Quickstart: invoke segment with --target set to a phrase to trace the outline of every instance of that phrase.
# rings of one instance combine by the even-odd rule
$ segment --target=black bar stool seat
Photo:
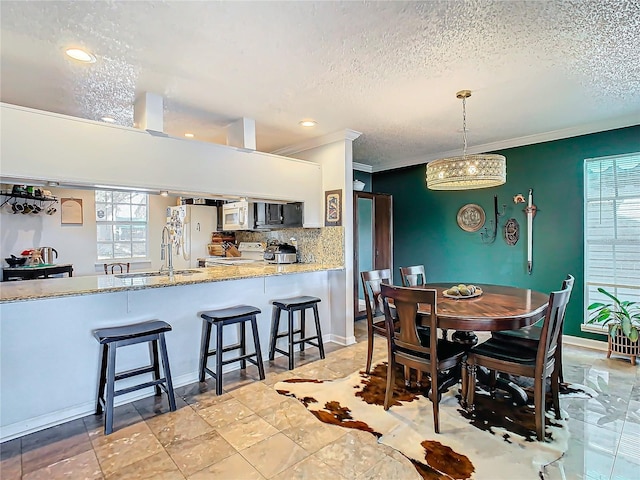
[[[299,296],[291,298],[272,300],[273,308],[271,332],[269,359],[274,360],[276,351],[288,357],[288,364],[289,370],[294,369],[294,346],[299,343],[301,352],[305,350],[305,344],[309,344],[319,349],[320,357],[324,359],[325,355],[317,305],[321,300],[320,298],[311,296]],[[316,329],[316,334],[309,337],[305,337],[305,311],[310,308],[313,310]],[[283,310],[288,312],[288,330],[278,334],[279,328],[280,317]],[[288,352],[277,348],[277,340],[284,337],[288,337]],[[300,325],[298,329],[294,329],[294,312],[299,311]],[[300,338],[297,340],[293,339],[295,334],[299,334]]]
[[[262,381],[265,377],[257,325],[256,315],[262,312],[259,308],[248,305],[240,305],[231,307],[203,312],[200,315],[203,320],[200,357],[199,376],[199,381],[204,382],[206,372],[216,380],[216,395],[222,395],[222,367],[227,364],[241,362],[241,369],[245,369],[247,361],[257,366]],[[232,324],[239,324],[239,343],[223,347],[223,326]],[[246,321],[251,323],[255,349],[254,353],[246,354]],[[212,325],[216,325],[216,349],[210,350],[210,344]],[[216,356],[216,368],[215,372],[207,368],[207,359],[212,356]],[[223,353],[240,350],[239,356],[229,359],[223,359]]]
[[[104,430],[105,436],[113,432],[114,397],[152,386],[154,386],[156,395],[161,395],[161,388],[167,393],[170,410],[175,411],[176,407],[164,333],[172,330],[172,326],[165,322],[157,320],[114,327],[97,329],[92,332],[94,336],[102,346],[96,406],[96,415],[105,412],[105,423]],[[116,373],[115,369],[116,361],[116,348],[135,344],[149,342],[149,348],[151,364],[123,372]],[[153,380],[115,391],[115,385],[116,381],[152,372]],[[161,357],[165,376],[161,378],[160,374],[159,357]]]
[[[172,327],[167,323],[162,321],[154,320],[135,324],[114,327],[98,329],[93,332],[94,337],[98,340],[100,344],[123,340],[130,338],[138,337],[142,335],[171,331]]]

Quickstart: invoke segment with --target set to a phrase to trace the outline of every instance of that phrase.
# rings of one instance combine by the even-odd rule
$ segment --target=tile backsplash
[[[274,239],[280,242],[292,244],[292,237],[297,243],[298,261],[304,263],[316,263],[344,265],[344,227],[325,227],[323,228],[298,228],[275,230],[264,232],[256,232],[240,231],[236,232],[236,241],[267,242]]]

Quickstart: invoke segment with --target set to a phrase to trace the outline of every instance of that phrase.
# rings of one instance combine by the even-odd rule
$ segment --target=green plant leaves
[[[598,308],[604,307],[605,305],[605,304],[597,302],[595,302],[588,306],[588,310],[592,310]]]
[[[619,320],[621,320],[621,326],[623,334],[624,334],[628,339],[631,331],[631,321],[628,317],[623,317]]]
[[[592,311],[589,319],[587,323],[596,323],[609,324],[609,334],[614,337],[619,327],[624,336],[633,342],[638,341],[640,325],[640,305],[636,302],[626,300],[621,301],[614,295],[602,288],[598,288],[599,292],[611,299],[614,303],[606,304],[599,302],[595,302],[588,306],[588,310]]]

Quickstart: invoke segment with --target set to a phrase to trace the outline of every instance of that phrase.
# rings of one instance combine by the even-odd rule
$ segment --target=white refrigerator
[[[173,265],[175,269],[194,268],[198,267],[198,258],[209,256],[207,246],[211,241],[211,235],[217,228],[217,208],[213,206],[199,205],[183,205],[179,206],[167,207],[167,223],[174,226],[179,218],[179,228],[174,228],[176,236],[173,247]]]

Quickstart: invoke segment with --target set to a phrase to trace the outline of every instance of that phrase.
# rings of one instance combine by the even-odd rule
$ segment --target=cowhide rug
[[[397,375],[392,405],[386,413],[382,407],[386,385],[386,363],[375,365],[369,376],[362,371],[356,372],[345,378],[331,381],[300,379],[290,379],[276,384],[275,388],[280,394],[297,398],[322,422],[367,431],[378,437],[378,441],[397,450],[410,459],[424,479],[534,479],[545,478],[545,466],[561,458],[566,450],[569,436],[566,413],[562,412],[563,419],[556,421],[552,411],[546,413],[546,443],[536,441],[533,406],[515,406],[506,395],[492,398],[485,392],[479,391],[476,395],[476,411],[470,415],[460,406],[458,389],[454,387],[442,396],[440,404],[440,434],[434,433],[431,401],[427,398],[428,384],[422,388],[405,388],[402,372]],[[564,393],[573,395],[581,389],[564,388]]]

